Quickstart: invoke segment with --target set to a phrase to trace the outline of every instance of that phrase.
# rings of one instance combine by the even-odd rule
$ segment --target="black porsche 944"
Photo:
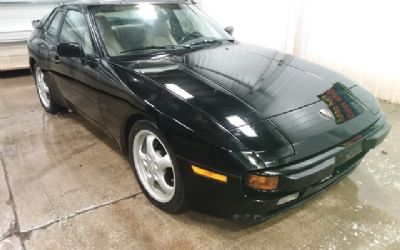
[[[248,223],[256,223],[301,204],[351,173],[370,149],[375,147],[386,137],[390,127],[375,98],[358,84],[342,75],[320,66],[278,51],[240,43],[232,37],[232,28],[222,29],[190,1],[144,1],[74,4],[68,4],[57,7],[43,20],[32,22],[35,28],[28,42],[30,67],[35,79],[38,95],[43,108],[50,114],[73,108],[117,141],[124,155],[128,157],[134,173],[144,193],[153,204],[168,212],[175,213],[188,206],[199,211]]]

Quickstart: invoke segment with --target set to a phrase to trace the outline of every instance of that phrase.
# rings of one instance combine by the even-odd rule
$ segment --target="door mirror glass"
[[[77,57],[79,58],[84,56],[84,53],[81,45],[77,43],[60,43],[57,47],[57,52],[59,56],[64,57]]]
[[[230,26],[228,27],[226,27],[225,30],[228,34],[233,35],[234,29],[234,27]]]

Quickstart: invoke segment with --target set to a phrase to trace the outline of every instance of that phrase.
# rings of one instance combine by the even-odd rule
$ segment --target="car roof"
[[[81,6],[98,5],[102,5],[123,4],[127,4],[146,3],[160,3],[158,4],[167,3],[193,3],[193,0],[66,0],[61,2],[61,6]]]

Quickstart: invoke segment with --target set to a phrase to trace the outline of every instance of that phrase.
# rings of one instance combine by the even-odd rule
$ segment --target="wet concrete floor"
[[[0,249],[400,249],[400,106],[381,101],[381,105],[393,127],[387,139],[377,148],[369,153],[355,172],[335,186],[304,205],[285,214],[253,227],[244,227],[231,222],[190,211],[180,215],[169,215],[152,206],[141,192],[132,174],[129,164],[119,151],[117,145],[97,129],[76,114],[57,115],[53,116],[44,112],[39,103],[34,87],[33,78],[25,73],[16,73],[0,78]]]

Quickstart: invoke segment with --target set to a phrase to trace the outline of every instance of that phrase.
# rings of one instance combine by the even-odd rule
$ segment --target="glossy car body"
[[[374,97],[360,86],[349,79],[323,67],[277,51],[235,42],[228,42],[197,48],[114,58],[108,56],[90,9],[97,4],[60,6],[56,11],[76,10],[84,14],[90,29],[90,34],[94,47],[93,55],[77,58],[60,57],[57,53],[58,35],[52,40],[46,38],[46,29],[54,13],[34,31],[28,43],[31,68],[40,65],[59,105],[73,108],[90,120],[118,142],[123,153],[127,155],[129,130],[136,121],[143,119],[151,120],[164,135],[172,149],[184,178],[186,195],[191,208],[208,213],[247,222],[257,222],[300,204],[350,173],[359,163],[365,154],[384,139],[390,128]],[[278,188],[272,190],[258,190],[248,187],[248,175],[279,176]],[[192,164],[227,177],[227,183],[217,181],[194,174]],[[191,5],[183,1],[174,1],[182,5]]]

